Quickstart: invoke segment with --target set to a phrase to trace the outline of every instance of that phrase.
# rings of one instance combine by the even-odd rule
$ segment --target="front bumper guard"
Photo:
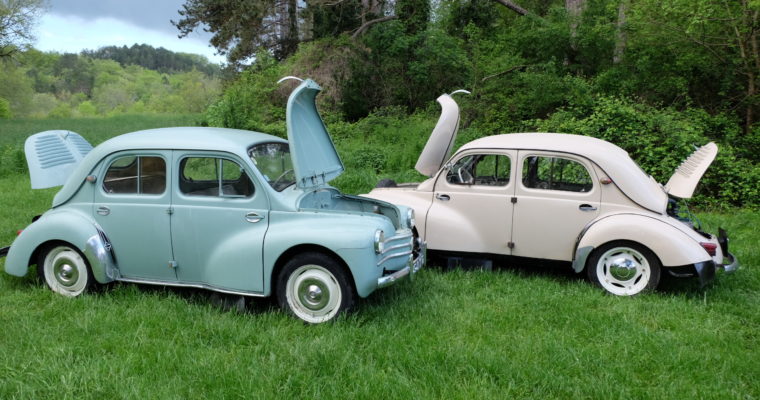
[[[420,247],[418,256],[415,260],[412,255],[409,256],[409,260],[404,268],[387,275],[378,278],[377,284],[377,288],[383,288],[392,285],[398,281],[407,277],[411,278],[422,268],[425,263],[426,255],[426,243],[422,241],[419,242]]]

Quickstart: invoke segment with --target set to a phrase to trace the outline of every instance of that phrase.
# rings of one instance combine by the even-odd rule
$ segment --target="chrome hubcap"
[[[70,264],[68,260],[58,260],[54,267],[54,275],[59,284],[69,287],[73,285],[77,282],[79,275],[78,270],[72,266]]]
[[[321,282],[315,279],[306,279],[299,283],[298,295],[301,302],[305,307],[311,310],[317,310],[321,309],[329,302],[330,296],[329,289]]]
[[[620,281],[627,281],[633,278],[636,274],[637,270],[639,267],[635,262],[630,259],[623,257],[621,257],[611,261],[609,265],[609,271],[612,277]]]

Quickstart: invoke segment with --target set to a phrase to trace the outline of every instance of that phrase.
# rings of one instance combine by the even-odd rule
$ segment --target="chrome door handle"
[[[588,204],[581,204],[578,208],[582,211],[596,211],[597,209],[598,208]]]
[[[264,217],[254,212],[248,212],[245,217],[247,222],[254,223],[258,222],[263,219],[264,219]]]
[[[100,215],[106,216],[110,214],[110,208],[105,206],[101,206],[97,208],[96,212]]]
[[[446,194],[437,194],[435,195],[436,199],[443,201],[447,201],[450,200],[450,196]]]

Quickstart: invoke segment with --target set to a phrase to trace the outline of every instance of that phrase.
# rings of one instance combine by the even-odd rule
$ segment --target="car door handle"
[[[435,195],[436,199],[443,201],[447,201],[450,200],[450,196],[446,194],[437,194]]]
[[[97,208],[96,212],[100,215],[106,216],[110,214],[110,208],[105,206],[101,206]]]
[[[263,219],[264,219],[264,217],[254,212],[248,212],[245,217],[247,222],[254,223],[258,222]]]
[[[582,211],[596,211],[597,209],[598,208],[588,204],[581,204],[578,208]]]

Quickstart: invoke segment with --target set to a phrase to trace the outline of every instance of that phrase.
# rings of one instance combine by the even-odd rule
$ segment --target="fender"
[[[415,189],[405,188],[375,188],[368,193],[361,196],[379,200],[394,204],[408,207],[414,209],[417,230],[423,240],[425,240],[426,222],[427,213],[433,201],[433,192],[419,191]]]
[[[264,295],[270,294],[276,282],[276,278],[274,269],[279,258],[291,248],[302,245],[310,245],[325,248],[337,255],[350,270],[358,295],[365,298],[377,288],[377,279],[382,276],[383,268],[377,266],[378,258],[372,247],[375,231],[382,228],[387,237],[395,234],[395,229],[387,218],[379,216],[360,216],[326,212],[316,212],[310,213],[303,211],[296,213],[272,211],[270,215],[270,226],[265,239],[264,248]],[[398,258],[398,264],[404,264],[405,260]]]
[[[710,257],[696,240],[680,229],[656,217],[638,214],[617,214],[606,216],[596,220],[586,227],[579,237],[573,262],[573,267],[576,272],[581,272],[585,266],[586,259],[594,249],[614,239],[633,241],[649,248],[659,259],[663,267],[674,267],[710,261]]]
[[[5,267],[7,273],[17,276],[26,276],[29,265],[37,263],[33,258],[41,245],[51,241],[61,241],[69,243],[78,249],[88,261],[95,279],[101,283],[107,283],[118,277],[118,271],[115,266],[110,251],[110,246],[94,221],[85,214],[71,209],[65,210],[53,210],[46,213],[38,220],[28,226],[21,233],[12,244],[7,257]]]

